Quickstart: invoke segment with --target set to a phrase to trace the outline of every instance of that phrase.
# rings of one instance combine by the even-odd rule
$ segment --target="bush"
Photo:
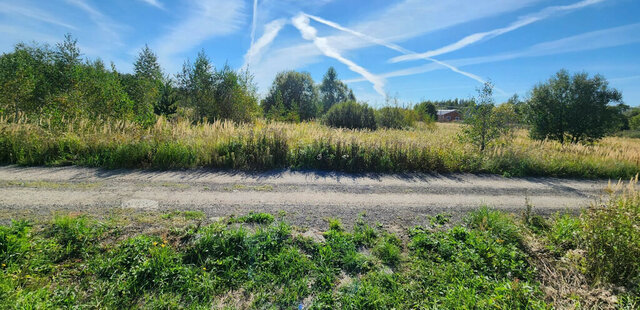
[[[578,239],[580,238],[581,226],[580,219],[569,214],[564,214],[555,217],[553,224],[547,234],[547,237],[554,249],[561,252],[576,248],[578,245]]]
[[[418,114],[414,111],[398,107],[384,107],[376,111],[375,115],[376,121],[378,127],[396,129],[400,129],[404,128],[411,127],[418,118]]]
[[[437,108],[433,103],[428,101],[424,101],[414,106],[414,110],[418,115],[421,120],[427,122],[436,121],[437,119]]]
[[[368,129],[375,130],[376,126],[374,110],[366,104],[353,101],[342,102],[331,107],[323,118],[323,124],[333,127],[355,129]]]
[[[607,281],[633,289],[636,294],[640,294],[640,192],[635,188],[637,181],[637,176],[622,193],[614,194],[606,204],[593,206],[583,214],[583,230],[582,235],[589,273],[597,281]]]

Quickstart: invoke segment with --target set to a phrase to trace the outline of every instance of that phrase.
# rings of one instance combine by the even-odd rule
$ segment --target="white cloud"
[[[263,34],[254,44],[252,41],[252,44],[247,52],[244,57],[244,65],[241,67],[245,68],[254,63],[259,62],[263,51],[267,47],[268,47],[275,38],[286,23],[286,19],[279,19],[271,22],[265,25]]]
[[[387,41],[372,37],[368,35],[349,29],[338,24],[312,15],[304,14],[306,16],[319,22],[327,25],[334,28],[351,34],[364,39],[371,42],[391,49],[397,51],[406,55],[415,53],[398,45]],[[486,83],[483,79],[478,76],[468,72],[463,71],[449,64],[429,57],[425,57],[426,60],[436,63],[449,69],[455,72],[463,75],[473,79],[481,83]]]
[[[384,7],[363,18],[365,21],[349,25],[349,29],[354,29],[359,32],[375,34],[377,38],[390,42],[397,42],[456,25],[517,10],[542,0],[492,0],[478,1],[458,0],[436,1],[427,4],[424,0],[406,0],[399,3]],[[312,44],[295,42],[291,44],[272,49],[262,58],[270,60],[261,62],[252,67],[252,71],[260,88],[267,88],[276,73],[283,70],[298,69],[318,61],[323,54]],[[339,34],[325,37],[330,46],[339,47],[341,52],[347,52],[365,48],[375,45],[375,43],[346,34]],[[261,4],[261,15],[269,15],[264,8],[265,4]]]
[[[640,37],[636,35],[640,30],[640,23],[627,25],[589,32],[556,40],[540,43],[519,51],[498,54],[494,55],[460,59],[448,61],[453,65],[461,67],[472,65],[504,61],[528,57],[538,57],[566,53],[600,49],[636,43],[640,42]],[[413,75],[424,73],[441,69],[438,65],[431,64],[389,72],[384,74],[379,74],[384,78],[389,78]],[[366,81],[362,79],[353,79],[345,81],[350,83]]]
[[[307,16],[300,14],[292,19],[292,23],[300,32],[304,39],[312,41],[315,45],[325,56],[333,58],[348,66],[349,69],[359,74],[372,83],[374,88],[378,94],[385,97],[384,85],[385,81],[352,61],[345,58],[334,48],[330,44],[326,38],[317,36],[317,30],[309,24],[310,20]]]
[[[111,44],[122,45],[122,43],[118,29],[124,28],[123,27],[113,22],[106,16],[83,0],[65,0],[69,3],[77,7],[87,13],[89,17],[98,27],[105,35],[109,36],[108,40]]]
[[[232,33],[239,29],[243,22],[245,16],[243,12],[245,6],[243,0],[193,0],[184,20],[177,25],[171,28],[169,32],[159,38],[154,45],[161,60],[165,63],[171,63],[171,58],[181,53],[192,49],[208,39],[219,36],[227,35]]]
[[[434,50],[428,51],[424,53],[418,53],[394,57],[390,61],[395,63],[396,62],[421,59],[425,59],[458,50],[484,39],[489,39],[515,30],[538,21],[548,18],[558,13],[575,10],[605,1],[606,0],[586,0],[569,5],[547,7],[539,12],[522,17],[508,26],[484,32],[477,33],[467,36],[456,42]]]
[[[158,1],[160,0],[139,0],[157,8],[162,9],[164,10],[164,6]]]
[[[64,27],[70,29],[75,30],[78,29],[74,26],[64,22],[47,13],[40,10],[34,7],[27,8],[14,4],[9,4],[0,2],[0,12],[8,14],[16,14],[24,16],[28,18],[34,19],[53,25]]]

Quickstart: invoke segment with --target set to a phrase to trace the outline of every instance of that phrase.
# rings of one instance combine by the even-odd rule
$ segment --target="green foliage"
[[[414,109],[419,116],[423,121],[436,121],[437,119],[437,108],[435,104],[429,101],[424,101],[414,106]]]
[[[605,204],[592,206],[582,216],[582,236],[583,247],[586,251],[587,266],[589,274],[598,281],[606,281],[625,286],[633,291],[635,295],[640,295],[640,193],[635,187],[637,183],[637,178],[632,181],[624,192],[613,194]]]
[[[494,107],[493,90],[493,86],[490,82],[486,82],[478,91],[479,95],[475,100],[476,104],[467,108],[464,118],[465,127],[463,129],[461,137],[463,140],[468,141],[479,147],[480,151],[484,151],[486,147],[495,140],[508,133],[512,127],[509,124],[511,118],[512,120],[514,114],[512,110],[505,106],[499,109]]]
[[[83,237],[105,229],[104,225],[87,218],[60,217],[39,230],[24,222],[15,222],[10,226],[0,226],[0,263],[0,307],[9,309],[30,307],[43,308],[71,308],[88,306],[102,308],[182,308],[207,309],[219,307],[244,308],[295,308],[300,305],[310,309],[338,308],[343,309],[441,309],[462,308],[485,309],[549,309],[538,286],[536,271],[529,263],[514,231],[517,225],[511,216],[484,208],[470,214],[466,226],[455,225],[451,229],[415,227],[409,234],[408,252],[396,235],[370,228],[361,217],[350,234],[338,220],[331,220],[323,242],[293,234],[290,226],[280,221],[246,230],[240,222],[230,225],[220,222],[202,227],[192,227],[191,238],[174,240],[148,235],[139,235],[119,240],[105,239],[92,246],[84,245],[87,250],[81,259],[72,259],[56,262],[52,259],[47,260],[64,240],[83,245]],[[620,306],[632,309],[637,303],[637,294],[631,281],[626,292],[619,296]],[[613,220],[610,231],[623,232],[629,228],[627,221]],[[556,217],[554,225],[569,226],[569,216]],[[603,264],[601,256],[593,261],[591,256],[585,255],[587,263]],[[616,236],[628,239],[636,235],[623,233]],[[617,199],[610,207],[622,208]],[[577,220],[594,221],[591,217],[583,216]],[[574,229],[550,228],[557,231]],[[628,274],[634,268],[625,268]]]
[[[561,70],[546,83],[537,85],[532,91],[532,96],[528,104],[528,120],[531,125],[530,136],[535,139],[552,139],[564,143],[567,138],[572,144],[584,141],[591,142],[601,138],[614,127],[618,126],[615,121],[617,115],[622,113],[620,109],[608,105],[612,102],[621,102],[622,96],[618,90],[608,88],[608,83],[605,78],[599,75],[589,78],[588,73],[579,73],[570,76],[567,71]]]
[[[12,221],[11,227],[0,226],[0,263],[6,266],[12,263],[18,263],[22,261],[30,248],[29,240],[30,238],[31,224],[26,221]]]
[[[275,219],[273,215],[266,213],[259,212],[255,213],[254,212],[250,212],[249,214],[236,218],[232,218],[229,222],[236,223],[244,223],[251,224],[249,223],[260,224],[265,224],[267,225],[273,223]]]
[[[381,108],[375,111],[375,116],[376,122],[378,127],[383,128],[401,129],[411,127],[418,118],[418,116],[416,112],[412,110],[398,107],[389,107],[391,106]]]
[[[322,113],[325,113],[330,110],[332,106],[339,103],[349,101],[356,101],[352,91],[342,82],[337,77],[337,73],[334,67],[329,67],[323,78],[323,80],[319,87],[320,97],[322,104]]]
[[[292,113],[292,117],[286,117],[292,119],[298,118],[302,121],[312,119],[318,116],[320,109],[320,103],[318,91],[310,74],[306,72],[302,73],[293,71],[285,71],[277,74],[273,83],[265,99],[261,101],[261,106],[266,116],[271,116],[276,118],[283,117],[282,113]],[[277,113],[274,113],[273,109],[277,109]]]
[[[58,246],[57,250],[53,253],[54,261],[61,261],[74,258],[84,258],[93,251],[95,250],[95,242],[100,234],[99,228],[87,218],[83,216],[78,217],[64,216],[55,218],[52,224],[46,233],[50,237],[54,240]]]
[[[495,238],[503,240],[508,243],[520,245],[523,242],[520,230],[512,218],[508,215],[499,211],[491,209],[485,206],[480,208],[469,213],[466,220],[468,227],[481,231],[487,231]]]
[[[637,114],[629,119],[629,126],[631,130],[640,130],[640,114]]]
[[[359,129],[365,129],[376,130],[376,124],[374,110],[363,103],[361,104],[354,101],[348,101],[333,105],[331,107],[326,113],[323,119],[323,123],[329,126],[340,128]]]
[[[561,215],[556,215],[550,228],[547,234],[547,237],[552,246],[552,249],[560,253],[566,252],[568,250],[578,248],[582,225],[580,219],[569,214],[563,214]]]
[[[197,120],[201,122],[206,120],[212,122],[218,119],[228,119],[238,122],[247,122],[254,118],[258,110],[256,87],[253,82],[253,78],[247,71],[241,72],[236,72],[226,65],[220,70],[216,70],[210,60],[202,50],[198,55],[193,64],[188,61],[183,65],[182,73],[178,75],[178,80],[182,101],[185,105],[194,109]]]

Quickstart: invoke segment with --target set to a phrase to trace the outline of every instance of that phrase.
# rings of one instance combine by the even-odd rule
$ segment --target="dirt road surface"
[[[575,180],[548,178],[507,178],[491,175],[449,174],[445,175],[427,174],[382,175],[374,174],[353,175],[340,173],[279,171],[262,173],[216,172],[209,170],[169,171],[109,170],[75,167],[45,168],[28,168],[12,166],[1,166],[0,174],[0,220],[7,222],[10,218],[24,216],[48,216],[57,212],[76,212],[103,215],[114,209],[129,210],[133,212],[166,212],[170,210],[201,210],[210,218],[245,214],[251,211],[277,213],[283,210],[294,224],[309,227],[326,227],[326,219],[332,217],[341,219],[348,225],[363,212],[369,220],[391,225],[406,227],[424,223],[430,215],[446,212],[455,217],[483,205],[516,213],[525,210],[525,197],[534,207],[534,211],[541,214],[549,214],[561,211],[575,212],[606,196],[605,189],[609,180]]]

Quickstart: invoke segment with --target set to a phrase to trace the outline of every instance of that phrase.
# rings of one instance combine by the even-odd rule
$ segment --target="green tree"
[[[129,89],[129,94],[134,103],[134,111],[137,119],[142,123],[149,123],[153,121],[153,115],[160,100],[162,90],[164,85],[163,80],[163,72],[158,62],[157,55],[146,45],[140,52],[134,64],[134,77],[133,84]]]
[[[461,138],[474,144],[479,147],[480,151],[484,151],[488,145],[508,132],[511,128],[504,123],[508,120],[508,117],[495,108],[495,102],[493,98],[493,86],[490,82],[486,82],[482,87],[478,89],[478,95],[474,100],[475,104],[467,108],[465,112],[464,123]]]
[[[631,130],[640,130],[640,114],[637,114],[629,119],[629,126]]]
[[[178,94],[177,90],[174,85],[174,81],[168,77],[166,77],[161,89],[160,93],[160,97],[157,104],[154,107],[154,113],[158,115],[170,116],[176,113],[177,109],[178,98]]]
[[[561,70],[545,83],[535,86],[528,104],[528,120],[531,126],[530,134],[533,139],[551,139],[556,140],[563,144],[567,140],[572,143],[577,143],[583,141],[594,141],[603,137],[615,124],[614,120],[621,109],[612,107],[608,105],[613,102],[621,102],[622,97],[620,92],[614,89],[609,89],[607,80],[598,74],[590,79],[587,73],[579,73],[572,76],[565,70]]]
[[[204,52],[200,51],[192,65],[188,60],[184,63],[182,71],[178,76],[178,81],[181,92],[183,103],[187,106],[194,109],[197,121],[204,121],[205,119],[214,120],[216,114],[214,93],[215,89],[214,84],[214,77],[215,71],[211,62]]]
[[[32,108],[29,104],[33,102],[34,91],[36,83],[35,78],[35,73],[32,66],[28,65],[29,54],[25,51],[18,50],[13,53],[0,56],[0,112],[13,115],[17,122],[20,112],[28,112]]]
[[[424,101],[414,106],[414,110],[417,112],[421,119],[425,120],[426,121],[433,121],[437,120],[437,110],[436,105],[429,101]]]
[[[309,73],[303,73],[292,71],[288,71],[278,73],[272,85],[266,98],[262,101],[261,106],[266,115],[270,115],[270,111],[278,105],[276,98],[279,95],[282,99],[282,104],[287,112],[291,112],[296,113],[300,120],[307,120],[317,117],[320,107],[318,93],[313,80]]]
[[[230,119],[237,122],[247,122],[254,118],[258,110],[257,88],[253,82],[253,76],[247,71],[235,72],[226,63],[222,70],[216,71],[214,75],[214,85],[215,89],[214,93],[216,108],[216,117],[223,119]]]
[[[327,71],[319,88],[323,111],[321,112],[325,113],[335,104],[349,100],[355,101],[355,96],[353,96],[353,92],[341,81],[337,77],[337,73],[334,67],[329,67]]]

